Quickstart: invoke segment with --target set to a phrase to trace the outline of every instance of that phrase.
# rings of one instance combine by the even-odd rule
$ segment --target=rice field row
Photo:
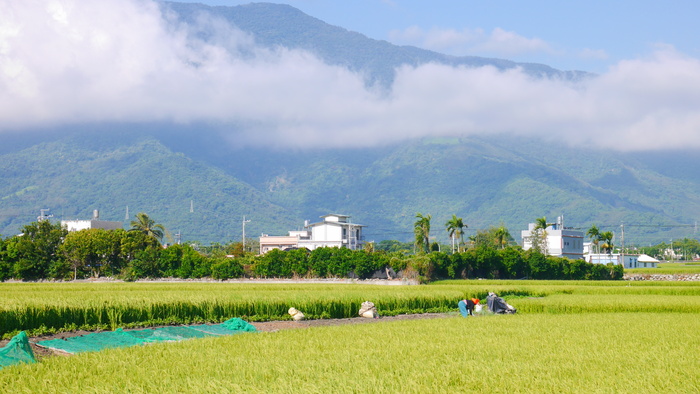
[[[310,393],[404,392],[409,393],[440,392],[488,392],[492,393],[545,392],[569,393],[592,392],[638,393],[649,392],[696,393],[700,391],[700,358],[696,357],[700,344],[700,321],[695,314],[643,313],[520,314],[510,316],[483,316],[465,319],[460,317],[282,331],[274,333],[255,333],[82,354],[69,358],[55,357],[35,364],[10,367],[0,370],[0,391],[20,393],[51,392],[266,392]]]
[[[309,318],[337,318],[354,317],[365,299],[373,301],[382,315],[455,311],[458,299],[476,297],[483,300],[490,291],[497,292],[523,313],[570,313],[663,312],[700,313],[700,282],[579,282],[557,281],[473,281],[447,281],[425,286],[382,286],[358,284],[257,284],[221,283],[0,283],[0,333],[7,337],[22,329],[34,334],[83,329],[129,327],[168,324],[186,324],[204,322],[220,322],[232,317],[241,317],[250,321],[289,319],[287,310],[292,306],[302,311]]]
[[[700,274],[700,262],[684,262],[682,263],[659,263],[657,268],[644,268],[626,269],[624,273],[637,274]]]

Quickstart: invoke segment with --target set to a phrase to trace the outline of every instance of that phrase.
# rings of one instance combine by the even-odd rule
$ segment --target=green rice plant
[[[107,310],[107,312],[109,323],[111,330],[115,330],[120,327],[121,327],[123,323],[122,320],[123,313],[117,308],[111,308]]]
[[[252,321],[289,319],[287,311],[292,306],[304,312],[308,318],[343,318],[356,316],[362,302],[368,300],[373,301],[383,315],[414,313],[455,311],[457,300],[474,297],[484,300],[491,290],[502,296],[522,312],[533,313],[562,313],[671,310],[678,312],[693,312],[697,310],[696,298],[700,295],[700,282],[631,282],[607,281],[590,282],[552,281],[471,281],[447,281],[425,286],[379,286],[356,284],[253,284],[227,283],[54,283],[30,284],[20,283],[0,284],[0,333],[6,336],[19,330],[37,330],[42,327],[51,332],[67,330],[77,327],[135,327],[159,324],[188,324],[194,322],[220,322],[232,317],[242,317]]]
[[[517,308],[519,313],[558,314],[605,313],[617,313],[621,312],[632,313],[640,312],[663,313],[670,312],[695,314],[700,313],[700,296],[650,295],[646,296],[632,295],[600,295],[580,294],[578,295],[554,295],[543,298],[520,298],[509,302]]]
[[[700,274],[700,263],[690,262],[686,262],[684,263],[659,263],[657,268],[642,268],[626,269],[624,273],[633,274],[684,274],[689,275],[696,274]]]
[[[370,298],[387,313],[399,310],[418,311],[454,308],[459,297],[464,297],[463,290],[450,288],[434,289],[423,286],[415,286],[396,288],[362,285],[293,285],[189,284],[171,284],[110,283],[106,284],[38,284],[8,284],[0,285],[0,293],[7,295],[0,305],[0,333],[9,333],[19,330],[33,330],[43,325],[52,330],[60,330],[65,327],[81,326],[124,325],[137,326],[165,320],[174,323],[207,322],[219,322],[232,317],[244,317],[255,320],[289,318],[287,311],[291,305],[304,311],[310,317],[340,318],[356,316],[362,302]]]
[[[403,392],[410,393],[439,392],[487,392],[492,393],[537,392],[575,393],[590,392],[638,393],[642,392],[697,393],[700,389],[700,359],[696,354],[700,344],[700,321],[694,314],[640,313],[533,314],[386,322],[296,330],[199,339],[167,344],[160,344],[47,359],[37,364],[19,365],[0,370],[0,388],[17,393],[52,392],[239,392],[266,393],[270,392],[311,393]]]

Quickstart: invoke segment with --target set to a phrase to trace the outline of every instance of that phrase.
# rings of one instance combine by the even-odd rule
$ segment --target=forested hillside
[[[1,234],[11,235],[39,214],[39,209],[49,208],[55,219],[90,219],[93,209],[100,209],[102,219],[124,221],[127,205],[132,216],[143,210],[173,233],[182,232],[183,239],[222,243],[240,239],[244,214],[251,221],[246,228],[249,238],[263,233],[282,234],[330,212],[349,214],[355,222],[367,225],[367,240],[399,239],[411,241],[416,212],[433,215],[433,235],[447,243],[444,223],[454,214],[464,218],[468,235],[479,229],[505,224],[515,236],[537,217],[564,215],[566,226],[585,228],[593,224],[614,232],[625,222],[627,242],[656,243],[672,237],[693,236],[695,227],[670,227],[693,224],[700,215],[700,187],[691,174],[671,169],[658,160],[645,161],[645,156],[613,154],[609,152],[579,150],[542,142],[471,139],[436,139],[415,141],[390,147],[350,150],[279,151],[236,147],[217,139],[143,130],[139,133],[103,134],[83,132],[27,146],[15,152],[0,154],[0,170],[3,174],[0,195]],[[689,166],[697,159],[685,158]]]
[[[55,219],[90,219],[94,210],[99,210],[102,220],[124,221],[127,228],[136,213],[145,212],[166,226],[170,234],[170,243],[177,232],[182,233],[183,239],[207,242],[225,242],[240,239],[242,215],[255,216],[255,223],[250,223],[251,235],[262,229],[272,232],[284,231],[286,224],[294,221],[292,212],[269,202],[261,192],[213,167],[192,160],[180,153],[174,153],[151,137],[139,137],[135,134],[107,135],[90,133],[37,144],[17,152],[0,155],[0,171],[3,175],[3,181],[0,185],[0,233],[7,235],[15,234],[21,226],[34,220],[41,209],[49,208]],[[126,221],[127,206],[130,213]]]

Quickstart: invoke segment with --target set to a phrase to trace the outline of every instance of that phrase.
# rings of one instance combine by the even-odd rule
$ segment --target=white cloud
[[[282,49],[273,51],[256,48],[253,39],[217,20],[203,20],[201,26],[216,39],[207,43],[198,41],[182,27],[166,22],[154,2],[132,0],[70,1],[0,1],[0,125],[6,129],[33,128],[50,125],[110,121],[140,121],[207,122],[220,125],[246,125],[231,138],[284,146],[364,146],[391,143],[414,137],[505,133],[552,138],[581,146],[633,150],[669,148],[700,148],[700,61],[668,48],[659,48],[648,58],[622,61],[598,77],[576,84],[558,80],[534,79],[516,69],[504,72],[488,67],[471,69],[432,64],[399,69],[390,93],[366,87],[362,77],[343,68],[330,66],[308,53]]]
[[[389,37],[392,42],[404,45],[410,45],[458,56],[472,55],[483,56],[507,57],[531,53],[553,53],[552,48],[543,40],[536,38],[527,38],[500,28],[495,28],[490,34],[481,29],[461,29],[463,30],[433,28],[429,30],[425,30],[417,26],[412,26],[404,30],[393,30],[389,32]]]

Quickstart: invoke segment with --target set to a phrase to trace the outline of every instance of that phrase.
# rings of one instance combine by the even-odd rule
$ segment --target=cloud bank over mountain
[[[630,151],[700,147],[700,61],[663,45],[647,57],[622,61],[599,76],[578,82],[533,78],[518,70],[500,71],[490,67],[468,68],[434,64],[399,67],[391,89],[367,86],[363,75],[325,63],[310,53],[283,48],[267,49],[255,45],[255,39],[221,20],[202,15],[190,26],[178,22],[155,2],[136,0],[102,0],[98,2],[71,0],[43,0],[21,1],[0,0],[0,131],[30,130],[52,126],[101,122],[200,122],[247,143],[300,147],[358,147],[388,144],[416,137],[509,134],[548,138],[576,145]]]

